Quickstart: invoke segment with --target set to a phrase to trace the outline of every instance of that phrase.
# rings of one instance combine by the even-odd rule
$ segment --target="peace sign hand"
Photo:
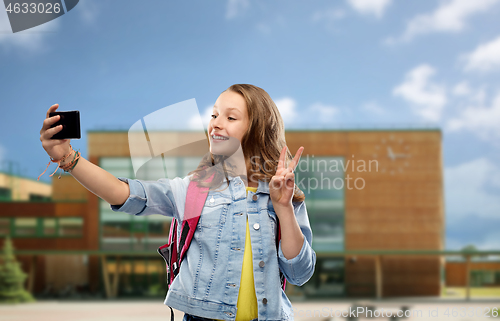
[[[295,156],[288,166],[289,167],[285,167],[287,145],[282,150],[280,156],[276,173],[271,179],[269,184],[270,196],[273,203],[273,207],[288,207],[292,206],[292,200],[294,192],[295,180],[294,171],[299,161],[304,148],[301,146],[298,150]]]

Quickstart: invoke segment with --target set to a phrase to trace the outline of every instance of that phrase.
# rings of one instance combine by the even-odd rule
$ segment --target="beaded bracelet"
[[[64,156],[60,159],[59,160],[55,160],[50,157],[50,160],[46,168],[43,172],[43,173],[38,176],[37,180],[45,173],[49,166],[50,166],[51,162],[58,163],[58,165],[62,162],[68,157],[69,157],[74,150],[73,149],[71,145],[69,143],[70,151],[67,155]],[[50,175],[48,176],[52,177],[56,172],[59,167],[57,167],[54,172]],[[59,176],[59,180],[61,178],[60,174]]]
[[[76,151],[74,154],[73,160],[70,162],[64,165],[59,165],[59,169],[60,168],[64,170],[65,170],[72,165],[69,164],[73,164],[72,163],[75,159],[78,153]]]
[[[68,172],[74,171],[73,170],[74,168],[78,162],[80,157],[78,157],[75,162],[71,169],[68,170]]]
[[[71,172],[76,165],[80,157],[80,153],[77,151],[76,150],[74,157],[72,161],[62,166],[60,166],[58,167],[62,169],[66,172]]]

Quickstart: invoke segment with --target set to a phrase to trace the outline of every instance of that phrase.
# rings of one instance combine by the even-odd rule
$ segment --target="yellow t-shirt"
[[[256,319],[258,316],[258,307],[254,284],[253,267],[253,261],[249,225],[247,217],[245,244],[244,255],[242,267],[242,271],[237,306],[236,321],[246,321]],[[246,187],[247,195],[249,190],[255,193],[257,189],[256,187]]]
[[[248,219],[247,217],[246,229],[245,246],[240,285],[237,303],[237,312],[235,321],[246,321],[258,318],[258,307],[254,284],[253,267],[253,261],[249,226]],[[256,187],[246,187],[247,195],[249,190],[255,193],[257,189]]]

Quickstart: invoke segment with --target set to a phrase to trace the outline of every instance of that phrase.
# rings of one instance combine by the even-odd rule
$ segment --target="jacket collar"
[[[257,189],[257,193],[261,193],[270,194],[269,189],[269,183],[261,180],[259,180]],[[236,178],[230,175],[228,175],[229,181],[231,182],[232,180]],[[225,177],[223,178],[223,182],[225,182],[227,181]],[[238,177],[239,181],[240,180],[242,179]]]
[[[261,180],[259,180],[258,185],[257,192],[268,194],[270,194],[269,189],[269,183]]]

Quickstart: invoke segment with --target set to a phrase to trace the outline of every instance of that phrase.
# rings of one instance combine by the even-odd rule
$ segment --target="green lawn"
[[[500,287],[470,287],[470,294],[471,298],[489,297],[491,298],[493,297],[500,298]],[[464,298],[466,293],[466,287],[444,287],[441,293],[441,297],[446,298]]]
[[[470,296],[472,299],[477,298],[496,298],[500,299],[500,287],[470,287]],[[465,298],[466,291],[466,287],[444,287],[441,293],[441,297],[446,298]],[[500,318],[500,306],[496,310],[496,315],[489,314],[493,317]]]

